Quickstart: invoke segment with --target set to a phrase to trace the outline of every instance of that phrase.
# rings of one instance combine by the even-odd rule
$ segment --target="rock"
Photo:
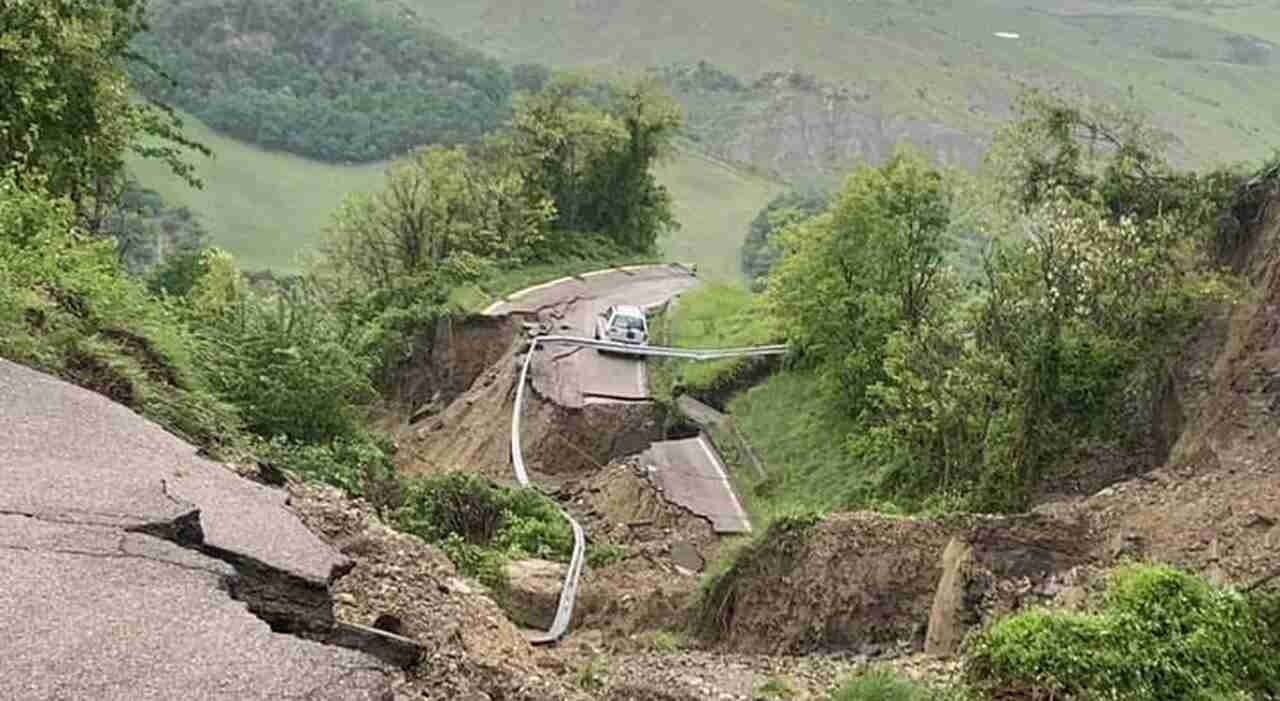
[[[974,562],[972,546],[952,538],[942,557],[942,574],[930,613],[925,645],[925,653],[932,656],[946,657],[956,653],[968,628],[970,616],[966,612],[966,580]]]
[[[1270,528],[1276,524],[1276,519],[1266,516],[1255,511],[1250,511],[1246,518],[1244,528]]]
[[[676,566],[694,572],[701,572],[705,566],[705,562],[698,550],[694,545],[686,541],[681,541],[671,546],[670,558]]]
[[[501,604],[513,622],[526,627],[545,630],[551,626],[558,606],[561,589],[567,569],[566,565],[539,559],[528,559],[509,562],[507,566],[508,590],[501,596]]]
[[[1113,559],[1118,559],[1126,557],[1135,557],[1141,554],[1144,547],[1145,541],[1140,535],[1130,532],[1121,532],[1114,535],[1108,542],[1106,549],[1108,555]]]

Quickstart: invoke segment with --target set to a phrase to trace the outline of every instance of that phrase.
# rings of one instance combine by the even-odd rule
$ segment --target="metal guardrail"
[[[696,350],[630,345],[570,336],[536,336],[531,339],[529,348],[522,365],[514,403],[511,433],[511,458],[517,481],[526,488],[531,485],[523,458],[520,435],[521,412],[529,368],[539,343],[575,345],[638,356],[672,357],[699,360],[785,354],[786,345],[722,349]],[[558,641],[568,629],[576,598],[576,592],[585,556],[585,538],[581,526],[565,509],[560,510],[569,522],[574,532],[574,548],[562,588],[556,613],[551,626],[547,632],[529,639],[532,644],[549,644]]]
[[[788,345],[776,345],[713,349],[685,349],[666,347],[628,344],[598,340],[575,336],[546,335],[537,337],[537,341],[547,344],[573,345],[604,350],[620,354],[651,357],[669,357],[696,360],[708,360],[735,357],[782,355],[788,351]]]

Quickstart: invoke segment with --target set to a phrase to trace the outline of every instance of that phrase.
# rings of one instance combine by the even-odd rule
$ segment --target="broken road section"
[[[749,519],[739,502],[730,482],[724,465],[704,434],[693,438],[655,443],[641,456],[641,463],[651,471],[654,481],[668,500],[710,521],[715,532],[721,534],[750,533],[751,527]]]
[[[391,669],[369,655],[281,632],[304,634],[313,638],[337,637],[343,628],[334,626],[329,584],[350,567],[349,561],[317,538],[286,508],[282,492],[242,479],[223,466],[197,457],[196,450],[152,423],[101,396],[0,359],[0,555],[0,658],[6,661],[0,680],[0,698],[48,698],[375,699],[389,695]]]

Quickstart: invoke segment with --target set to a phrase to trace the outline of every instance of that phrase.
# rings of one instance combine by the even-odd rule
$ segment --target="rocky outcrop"
[[[826,83],[801,73],[783,73],[765,75],[748,87],[711,94],[688,86],[677,86],[674,92],[689,114],[689,128],[702,146],[721,159],[749,165],[783,177],[811,177],[816,173],[839,174],[856,161],[880,162],[888,157],[899,142],[908,142],[928,153],[936,162],[971,167],[977,163],[989,140],[987,133],[954,128],[942,123],[895,114],[885,109],[883,91],[874,84],[842,85]]]

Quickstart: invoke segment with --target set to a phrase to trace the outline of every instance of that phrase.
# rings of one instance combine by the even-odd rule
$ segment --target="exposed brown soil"
[[[491,316],[474,315],[462,318],[446,317],[438,323],[428,339],[424,339],[423,346],[408,358],[388,382],[387,393],[410,421],[420,420],[441,410],[472,387],[476,380],[487,373],[510,349],[517,336],[519,320],[510,316]]]
[[[132,382],[121,372],[106,361],[90,353],[76,349],[68,352],[65,358],[65,376],[68,381],[97,393],[126,406],[133,407],[137,406],[137,396]]]
[[[581,584],[582,598],[574,619],[574,629],[596,631],[611,650],[634,648],[635,636],[648,632],[681,630],[698,585],[697,574],[716,553],[720,543],[709,522],[665,501],[634,463],[616,463],[586,478],[564,484],[557,495],[580,518],[592,547],[613,546],[621,549],[621,558],[597,567],[586,567]]]
[[[834,515],[811,527],[772,532],[746,552],[718,589],[702,613],[715,628],[711,633],[725,649],[766,654],[799,654],[823,650],[871,654],[923,648],[930,608],[943,570],[943,553],[954,538],[970,545],[991,577],[984,587],[989,609],[1007,611],[1052,597],[1059,590],[1058,576],[1085,562],[1094,535],[1085,520],[1062,520],[1040,515],[1002,517],[894,518],[870,512]]]
[[[444,411],[420,422],[407,434],[400,460],[402,469],[412,472],[463,469],[480,473],[498,480],[511,481],[510,444],[512,412],[523,349],[514,342],[492,367],[477,378],[474,384]],[[566,478],[593,473],[616,456],[642,451],[653,441],[662,437],[662,409],[652,402],[617,402],[590,404],[576,408],[559,407],[531,388],[526,393],[521,422],[523,456],[530,472],[541,477]]]
[[[149,339],[124,329],[115,328],[101,331],[99,335],[116,343],[127,353],[135,358],[149,378],[153,381],[175,387],[183,387],[182,381],[177,371],[162,354],[156,351]]]
[[[313,531],[334,545],[355,563],[350,572],[333,584],[335,617],[340,621],[387,629],[419,642],[426,649],[422,660],[409,671],[405,688],[400,690],[401,698],[430,699],[491,698],[528,700],[582,698],[572,689],[540,672],[535,660],[535,651],[481,587],[462,579],[442,552],[414,537],[393,531],[380,522],[367,502],[349,499],[333,488],[291,484],[291,507]]]

